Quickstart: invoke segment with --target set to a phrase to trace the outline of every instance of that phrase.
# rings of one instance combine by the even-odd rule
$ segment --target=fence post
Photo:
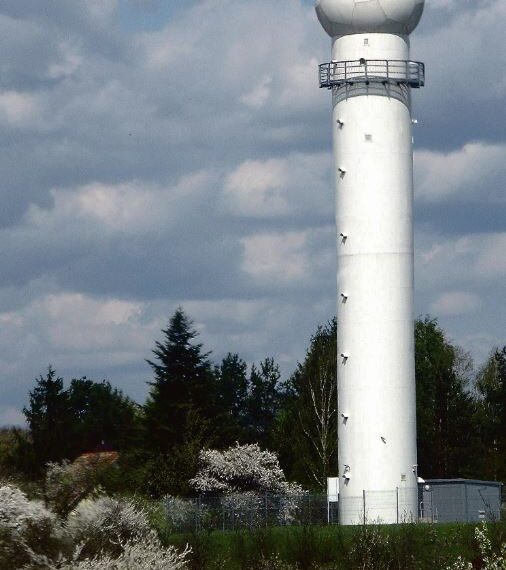
[[[396,512],[397,512],[396,516],[397,524],[399,524],[399,487],[396,487]]]
[[[363,490],[363,523],[364,527],[366,523],[366,492],[367,491]]]

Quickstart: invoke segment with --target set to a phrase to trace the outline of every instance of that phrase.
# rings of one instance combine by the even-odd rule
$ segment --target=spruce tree
[[[276,416],[279,410],[280,400],[279,384],[280,378],[279,366],[275,362],[273,358],[267,358],[261,362],[259,367],[253,365],[251,369],[249,378],[250,390],[247,401],[247,413],[248,437],[250,441],[258,443],[262,446],[268,446],[271,442],[274,425]]]
[[[202,344],[194,342],[198,333],[194,330],[192,321],[187,317],[182,308],[178,308],[170,319],[168,327],[162,331],[164,340],[156,343],[153,353],[156,359],[147,361],[154,371],[154,381],[149,383],[151,387],[149,396],[145,406],[146,444],[155,452],[168,453],[184,443],[185,435],[196,430],[195,421],[205,426],[204,433],[209,434],[211,421],[214,410],[214,393],[213,378],[207,353],[202,353]],[[187,425],[191,411],[192,426]]]
[[[70,456],[70,443],[68,435],[71,425],[71,417],[67,392],[63,388],[63,379],[57,376],[55,370],[50,366],[45,377],[41,376],[36,380],[36,385],[29,395],[29,405],[23,409],[29,428],[37,470],[41,471],[48,461],[59,461]]]
[[[246,408],[248,392],[247,363],[236,354],[228,353],[219,366],[215,367],[216,388],[217,420],[220,426],[218,438],[215,445],[220,448],[229,446],[237,442],[244,443],[246,436]]]

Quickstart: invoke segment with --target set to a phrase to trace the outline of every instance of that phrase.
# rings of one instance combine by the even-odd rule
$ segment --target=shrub
[[[144,540],[151,533],[147,512],[135,505],[133,501],[124,499],[116,499],[108,497],[101,497],[94,499],[84,499],[68,517],[66,524],[66,530],[75,543],[81,545],[81,558],[90,558],[102,552],[118,555],[122,549],[121,544]]]
[[[201,451],[199,457],[200,468],[196,476],[190,480],[190,485],[198,492],[204,494],[228,494],[238,492],[253,491],[261,493],[271,493],[281,495],[294,495],[303,493],[302,488],[298,485],[287,481],[281,468],[276,454],[269,451],[262,451],[257,444],[243,445],[236,444],[235,446],[223,451],[209,449]]]
[[[482,561],[481,570],[506,570],[506,543],[501,544],[498,552],[494,552],[491,541],[489,537],[489,529],[486,523],[475,529],[475,539],[478,545]],[[447,566],[446,570],[473,570],[474,566],[471,562],[466,562],[462,557],[458,557],[456,561],[451,565]]]
[[[23,566],[40,567],[56,559],[63,548],[63,533],[56,516],[39,501],[30,501],[22,491],[11,485],[5,485],[0,488],[0,568],[22,568]]]
[[[353,536],[350,554],[350,559],[353,568],[359,568],[363,570],[379,570],[388,569],[392,561],[392,556],[389,536],[383,530],[379,525],[364,525]]]
[[[90,466],[64,461],[61,463],[47,463],[45,482],[45,496],[47,504],[51,506],[52,510],[62,517],[66,517],[77,505],[81,501],[92,493],[96,484],[96,470]]]
[[[82,557],[82,552],[77,551],[73,561],[56,566],[51,570],[183,570],[188,568],[187,557],[191,550],[187,548],[179,554],[173,546],[163,547],[154,532],[151,532],[141,540],[135,539],[120,543],[121,551],[117,557],[106,553],[82,560],[77,560]]]

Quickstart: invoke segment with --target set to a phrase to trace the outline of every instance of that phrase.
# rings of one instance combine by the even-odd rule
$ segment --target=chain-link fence
[[[417,488],[401,488],[390,491],[365,491],[359,496],[341,496],[339,502],[329,501],[327,495],[306,494],[294,496],[281,496],[272,494],[240,493],[225,496],[188,499],[169,497],[164,500],[164,508],[169,526],[175,532],[189,532],[205,530],[222,530],[249,529],[269,526],[338,524],[340,520],[347,524],[359,524],[421,522],[460,522],[495,521],[501,519],[501,484],[460,480],[453,483],[446,481],[442,484],[431,483]]]
[[[325,524],[338,524],[337,502],[328,502],[326,495],[307,494],[294,496],[283,496],[268,494],[239,493],[233,495],[217,497],[201,497],[194,499],[182,499],[170,497],[164,500],[164,507],[169,525],[175,532],[186,532],[216,529],[223,530],[247,529],[272,526]]]

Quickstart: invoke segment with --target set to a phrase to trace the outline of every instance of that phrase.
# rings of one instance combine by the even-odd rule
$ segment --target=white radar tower
[[[320,65],[320,86],[332,90],[338,269],[337,277],[338,365],[338,401],[339,519],[342,524],[373,522],[394,523],[417,519],[416,397],[414,372],[413,249],[413,179],[411,89],[424,86],[424,64],[409,60],[409,35],[420,21],[425,0],[316,0],[316,10],[319,21],[332,39],[331,62]]]

